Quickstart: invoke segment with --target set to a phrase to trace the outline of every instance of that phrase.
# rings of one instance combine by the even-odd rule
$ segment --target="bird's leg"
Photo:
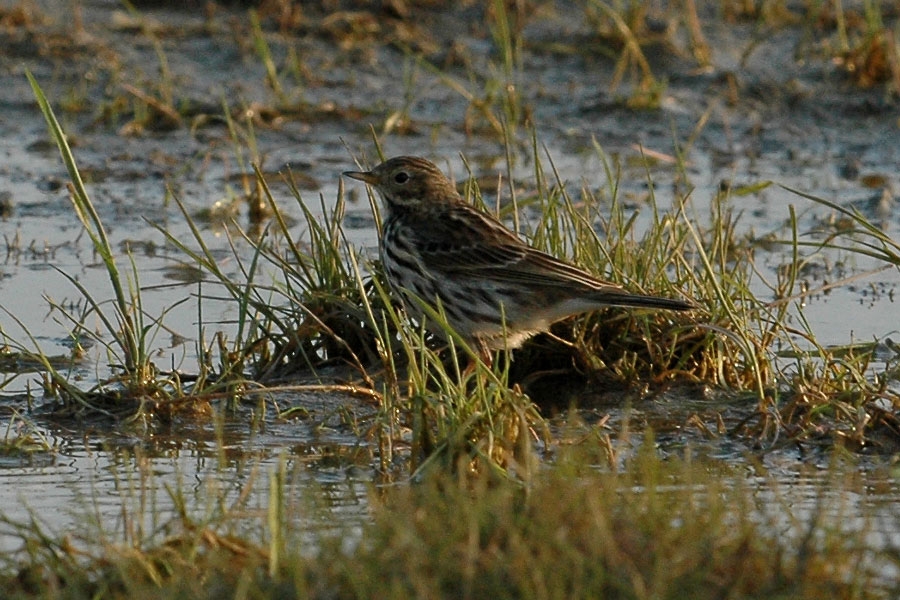
[[[477,361],[480,359],[483,364],[489,369],[493,366],[493,355],[485,340],[479,338],[475,340],[474,344],[477,350],[477,358],[474,356],[470,357],[467,367],[464,370],[461,375],[462,379],[465,379],[473,373],[477,365]]]
[[[488,346],[485,340],[481,339],[477,340],[478,351],[479,357],[486,366],[490,369],[493,364],[493,355],[491,350]]]

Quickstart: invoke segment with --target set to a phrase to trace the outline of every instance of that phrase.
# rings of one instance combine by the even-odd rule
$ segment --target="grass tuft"
[[[84,315],[72,315],[56,307],[73,324],[75,337],[92,336],[117,360],[119,375],[84,393],[45,357],[35,354],[47,375],[46,389],[76,406],[120,413],[124,405],[142,422],[184,411],[203,414],[212,400],[252,397],[269,387],[286,383],[294,389],[346,391],[380,405],[369,431],[381,448],[380,469],[419,476],[433,465],[477,471],[494,469],[518,477],[530,472],[532,458],[524,446],[550,440],[541,412],[565,406],[591,388],[623,384],[638,395],[683,382],[754,393],[758,405],[739,430],[763,440],[811,440],[825,430],[862,448],[868,431],[895,432],[888,405],[896,400],[887,376],[873,376],[870,351],[839,355],[816,345],[812,332],[805,333],[815,352],[796,347],[796,331],[785,324],[796,299],[802,249],[851,251],[892,264],[900,262],[897,244],[857,212],[816,198],[853,224],[819,243],[801,237],[793,219],[792,265],[770,286],[775,302],[753,292],[759,277],[748,242],[739,238],[726,189],[713,198],[705,215],[688,193],[675,198],[674,208],[666,213],[657,206],[652,183],[648,176],[648,223],[637,233],[638,214],[620,202],[616,170],[598,145],[596,151],[608,176],[608,190],[573,189],[560,177],[551,159],[542,162],[533,136],[534,191],[528,194],[513,193],[513,202],[498,213],[538,247],[635,291],[694,300],[699,309],[685,313],[612,309],[563,321],[510,357],[501,357],[488,367],[452,330],[437,337],[408,322],[387,291],[380,265],[351,245],[342,229],[345,210],[343,187],[333,205],[322,197],[315,208],[303,198],[290,172],[284,175],[302,217],[302,234],[297,237],[257,166],[253,196],[271,218],[268,226],[250,235],[236,226],[232,247],[238,278],[223,271],[185,207],[175,200],[194,236],[190,244],[159,227],[172,246],[207,275],[239,309],[230,337],[217,333],[212,344],[200,343],[201,369],[185,386],[181,374],[160,372],[148,357],[164,315],[151,317],[143,312],[135,263],[124,280],[99,218],[86,193],[64,135],[34,79],[30,79],[72,179],[73,206],[107,268],[115,299],[106,306],[73,278],[69,278],[85,299]],[[99,338],[82,325],[89,314],[101,318],[108,339]],[[795,348],[797,360],[785,371],[773,348]],[[475,177],[468,186],[475,202],[484,204]],[[570,393],[562,398],[553,381],[567,380]],[[541,390],[553,389],[553,403],[542,403]],[[439,310],[430,319],[449,331]],[[376,200],[369,196],[375,222],[380,222]]]

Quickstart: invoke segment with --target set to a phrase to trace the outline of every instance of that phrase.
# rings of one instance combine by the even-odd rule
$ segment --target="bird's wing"
[[[495,267],[502,268],[516,264],[524,257],[527,248],[514,234],[490,217],[468,206],[456,206],[441,215],[439,222],[422,222],[415,232],[418,238],[417,245],[427,266],[438,271],[450,273],[459,273]]]
[[[458,206],[444,215],[444,220],[440,223],[423,224],[416,231],[422,262],[429,268],[448,277],[489,278],[499,283],[520,283],[539,286],[583,286],[590,289],[608,288],[611,293],[620,287],[601,281],[588,273],[550,255],[530,247],[493,218],[469,206]]]

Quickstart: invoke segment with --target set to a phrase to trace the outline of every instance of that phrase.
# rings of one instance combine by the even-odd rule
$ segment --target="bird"
[[[601,279],[580,268],[529,245],[491,215],[466,202],[453,184],[435,164],[426,159],[413,156],[398,156],[387,160],[368,171],[345,171],[342,175],[369,184],[380,196],[384,207],[379,247],[380,259],[390,288],[413,318],[427,318],[422,303],[443,314],[448,324],[484,357],[495,350],[514,350],[534,335],[548,330],[552,324],[568,317],[608,307],[636,307],[682,311],[694,308],[694,304],[682,300],[630,293],[623,287]]]

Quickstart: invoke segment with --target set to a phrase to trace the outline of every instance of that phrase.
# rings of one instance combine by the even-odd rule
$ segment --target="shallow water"
[[[184,505],[200,522],[225,506],[232,506],[252,521],[266,515],[270,478],[282,471],[287,474],[287,492],[297,494],[297,501],[314,500],[317,511],[297,511],[305,528],[326,529],[335,527],[334,518],[349,526],[366,518],[369,486],[374,477],[372,448],[348,427],[342,425],[337,406],[352,405],[361,419],[370,410],[348,398],[333,397],[302,403],[306,411],[301,419],[258,419],[255,427],[247,410],[211,421],[184,420],[146,432],[109,429],[109,425],[76,429],[70,426],[36,430],[54,447],[51,451],[0,458],[0,490],[5,502],[0,512],[6,523],[26,523],[32,516],[52,531],[80,534],[90,541],[101,532],[113,539],[141,529],[150,541],[170,530],[162,526],[170,521],[179,522],[176,498],[186,498]],[[0,550],[21,550],[22,539],[12,527],[0,525]]]
[[[0,267],[1,329],[15,341],[33,337],[47,355],[69,355],[72,326],[53,304],[80,315],[86,304],[62,273],[75,278],[100,300],[110,297],[108,277],[75,218],[65,188],[65,172],[23,74],[30,68],[55,106],[114,246],[133,249],[146,314],[160,315],[183,297],[189,300],[165,314],[166,333],[154,340],[159,366],[193,372],[197,343],[232,327],[236,303],[214,299],[216,286],[190,281],[191,266],[149,223],[159,224],[183,241],[191,236],[170,195],[175,194],[194,215],[226,200],[241,186],[235,175],[248,172],[254,144],[267,173],[290,169],[307,180],[304,199],[322,198],[329,207],[337,197],[340,172],[354,167],[354,156],[374,156],[368,124],[380,131],[387,116],[407,105],[415,133],[379,135],[387,154],[425,154],[460,179],[465,173],[461,152],[479,176],[504,172],[503,149],[496,136],[464,124],[469,102],[397,50],[366,40],[346,51],[327,35],[270,33],[268,40],[279,58],[298,48],[308,71],[297,95],[320,111],[312,118],[288,117],[279,122],[238,123],[243,135],[234,143],[222,121],[196,122],[168,131],[123,134],[134,99],[124,84],[156,91],[160,72],[152,40],[130,25],[113,0],[81,1],[82,30],[75,29],[56,2],[34,2],[44,19],[0,33],[10,51],[1,55],[0,191],[13,207],[0,225],[7,250]],[[587,35],[581,21],[561,9],[558,17],[532,22],[525,31],[534,49],[525,53],[519,90],[532,111],[538,138],[561,178],[576,194],[581,185],[602,193],[609,187],[594,141],[621,170],[619,196],[639,211],[637,232],[649,224],[648,175],[659,207],[671,207],[675,186],[692,189],[690,208],[701,222],[723,182],[737,188],[769,180],[862,210],[900,239],[900,212],[891,194],[900,188],[900,111],[876,90],[859,90],[823,61],[794,62],[800,33],[780,32],[737,64],[749,42],[749,25],[710,27],[715,67],[702,71],[684,56],[650,55],[655,68],[668,82],[660,111],[622,109],[608,89],[612,66],[589,53],[537,51],[546,41]],[[18,523],[34,513],[59,532],[77,526],[86,509],[105,523],[124,528],[135,480],[144,479],[157,506],[172,507],[162,484],[175,481],[194,494],[222,484],[233,498],[255,470],[254,502],[265,507],[266,476],[284,459],[301,482],[315,483],[340,519],[364,519],[375,450],[339,423],[323,427],[315,420],[278,422],[270,418],[254,429],[246,420],[225,420],[220,429],[193,423],[180,430],[131,435],[36,426],[53,441],[56,451],[0,460],[0,504],[4,517]],[[168,60],[177,97],[218,108],[225,98],[230,108],[277,105],[254,51],[238,44],[228,19],[246,23],[246,14],[222,8],[208,23],[200,15],[162,10],[142,11],[163,26],[156,33]],[[827,469],[787,453],[766,453],[761,466],[748,466],[751,449],[725,437],[706,442],[685,424],[684,398],[637,407],[658,433],[660,452],[681,453],[690,449],[723,461],[748,463],[747,480],[765,504],[775,488],[790,495],[791,515],[811,511]],[[900,337],[897,304],[898,269],[889,269],[807,299],[803,314],[822,345]],[[745,232],[788,239],[789,205],[795,206],[801,233],[830,217],[824,208],[774,185],[727,201]],[[897,546],[897,484],[880,473],[862,487],[879,493],[848,493],[846,501],[884,516],[885,530],[872,533]],[[835,253],[803,274],[810,288],[881,267],[877,262]],[[459,52],[481,68],[493,60],[489,40],[472,33],[463,16],[448,15],[443,34],[457,40]],[[348,234],[363,249],[376,245],[373,222],[361,189],[349,188]],[[248,244],[212,223],[202,233],[226,272],[239,273],[229,242],[248,253]],[[108,375],[106,354],[97,345],[71,372],[83,387]],[[356,400],[331,396],[285,398],[285,402],[327,415],[343,404],[365,411]],[[520,128],[515,182],[524,190],[534,187],[528,133]],[[788,248],[757,252],[762,274],[769,278],[791,258]],[[266,178],[285,213],[299,220],[299,209],[276,174]],[[738,72],[738,103],[729,104],[723,77]],[[38,387],[30,374],[5,385],[4,393]],[[685,185],[671,159],[686,140]],[[413,73],[412,101],[397,80],[400,72]],[[0,549],[14,549],[16,538],[0,535]],[[471,74],[457,65],[450,72],[461,83]],[[618,406],[603,406],[599,412],[621,418]],[[244,206],[237,221],[250,228]],[[671,414],[676,401],[684,413]]]
[[[239,531],[260,532],[266,529],[271,478],[285,472],[287,516],[311,553],[323,535],[339,534],[348,550],[360,540],[357,532],[370,519],[369,499],[380,479],[372,468],[372,451],[355,436],[335,428],[314,435],[296,423],[268,423],[265,432],[247,437],[245,422],[227,423],[216,432],[200,426],[161,436],[72,438],[70,431],[53,436],[60,444],[56,452],[18,460],[0,459],[0,486],[4,503],[0,513],[0,551],[9,554],[24,551],[24,535],[12,524],[38,523],[44,532],[67,535],[69,543],[89,548],[99,540],[118,541],[141,540],[144,547],[182,532],[185,520],[180,514],[181,507],[188,509],[187,520],[197,527],[227,510]],[[747,496],[765,530],[777,532],[790,549],[815,522],[820,534],[858,540],[860,531],[872,554],[858,568],[874,569],[889,588],[900,576],[897,566],[884,555],[900,546],[900,486],[895,475],[876,460],[836,465],[826,458],[811,461],[790,450],[773,452],[757,457],[739,444],[683,446],[674,440],[680,436],[661,434],[656,441],[661,453],[707,461],[713,471],[718,463],[735,467],[724,477],[747,492]],[[656,493],[680,498],[694,485],[698,504],[709,494],[705,485],[674,483],[655,487]],[[624,455],[641,444],[640,439],[616,444]],[[34,526],[24,529],[28,540],[34,535]],[[625,483],[622,491],[635,491]]]

